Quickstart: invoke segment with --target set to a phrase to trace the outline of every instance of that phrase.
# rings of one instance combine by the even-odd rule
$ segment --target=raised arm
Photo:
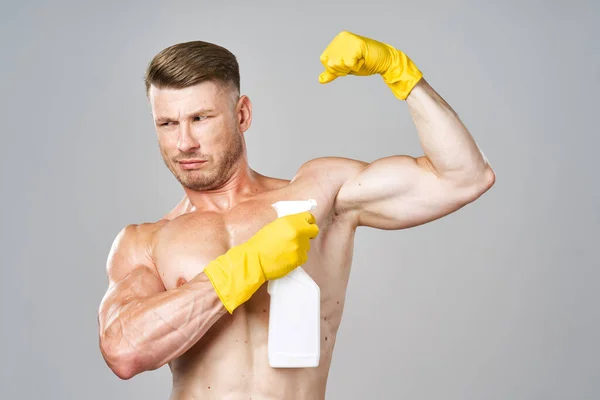
[[[99,329],[100,349],[105,360],[113,372],[122,379],[128,379],[144,371],[156,369],[181,355],[201,338],[206,332],[226,311],[206,274],[200,274],[182,286],[166,291],[150,259],[144,252],[147,236],[139,227],[131,225],[122,230],[115,240],[108,258],[107,267],[109,286],[99,308]]]
[[[426,223],[455,211],[478,198],[495,183],[495,175],[470,133],[457,114],[425,80],[421,72],[405,54],[389,45],[343,31],[330,44],[320,58],[326,68],[320,78],[322,83],[330,82],[338,77],[350,74],[359,75],[380,74],[395,96],[408,106],[415,123],[424,155],[416,158],[408,155],[393,155],[368,163],[353,161],[346,161],[348,176],[337,196],[336,207],[340,210],[352,212],[356,217],[356,224],[384,229],[402,229]]]

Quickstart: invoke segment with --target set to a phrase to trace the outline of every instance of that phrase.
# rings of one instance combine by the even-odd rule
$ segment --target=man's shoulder
[[[106,269],[112,279],[117,280],[121,279],[134,268],[142,266],[149,268],[154,273],[154,265],[152,260],[151,251],[155,234],[166,222],[164,219],[154,222],[132,223],[125,226],[119,231],[113,241],[108,255]]]
[[[152,222],[131,223],[123,227],[117,234],[113,241],[111,253],[115,253],[119,252],[123,253],[136,252],[140,249],[146,248],[151,243],[155,233],[168,221],[164,219]]]
[[[165,219],[160,219],[160,220],[149,222],[131,223],[123,227],[117,235],[117,240],[138,240],[152,236],[155,232],[161,228],[169,220]]]

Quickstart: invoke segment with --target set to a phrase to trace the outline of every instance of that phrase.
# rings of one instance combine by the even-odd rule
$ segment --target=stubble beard
[[[202,167],[198,170],[187,171],[178,169],[178,162],[174,160],[167,162],[163,153],[163,160],[166,165],[183,187],[195,191],[208,191],[217,189],[223,186],[231,177],[235,173],[239,163],[244,153],[244,145],[240,132],[233,135],[233,141],[217,165],[213,164],[213,157],[208,158],[206,167]],[[190,154],[180,158],[198,158],[204,160],[208,157],[202,157],[195,154]]]

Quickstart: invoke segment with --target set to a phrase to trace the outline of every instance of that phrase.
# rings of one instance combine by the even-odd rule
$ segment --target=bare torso
[[[277,217],[271,204],[281,200],[295,200],[316,199],[318,204],[315,215],[321,233],[311,242],[308,262],[302,266],[319,285],[321,293],[321,354],[319,367],[299,369],[274,369],[269,366],[267,355],[267,335],[269,315],[269,297],[264,284],[250,299],[231,314],[227,314],[217,321],[197,343],[180,357],[169,363],[173,376],[173,389],[171,399],[311,399],[324,399],[326,383],[336,336],[341,319],[351,263],[354,234],[354,228],[344,215],[336,215],[333,206],[335,197],[342,182],[322,174],[317,175],[315,170],[306,172],[291,182],[263,177],[260,190],[224,212],[178,209],[166,219],[154,224],[152,240],[148,250],[166,289],[171,289],[185,283],[201,272],[208,263],[234,246],[245,242],[262,227]]]

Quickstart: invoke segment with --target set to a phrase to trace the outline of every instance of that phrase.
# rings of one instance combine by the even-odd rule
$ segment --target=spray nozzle
[[[279,217],[303,212],[307,211],[311,211],[315,209],[317,205],[316,199],[308,199],[310,200],[299,201],[301,200],[287,201],[280,201],[271,205],[276,211]]]

